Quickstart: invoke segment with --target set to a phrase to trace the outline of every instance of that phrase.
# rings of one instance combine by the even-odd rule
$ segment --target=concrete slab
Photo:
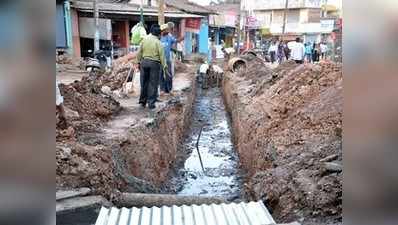
[[[112,204],[103,197],[101,196],[87,196],[83,197],[78,197],[61,200],[56,202],[56,214],[58,215],[67,214],[79,211],[81,210],[94,209],[100,208],[102,206],[112,206]]]
[[[68,190],[61,190],[56,192],[56,199],[57,201],[61,200],[75,197],[84,196],[88,195],[91,191],[91,189],[89,188],[78,188],[80,189]]]

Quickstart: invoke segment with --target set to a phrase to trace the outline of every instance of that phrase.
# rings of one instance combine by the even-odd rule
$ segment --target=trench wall
[[[157,187],[167,180],[169,171],[174,165],[180,145],[183,140],[184,134],[189,124],[196,91],[195,76],[191,75],[191,86],[184,91],[184,93],[168,101],[167,105],[159,111],[152,118],[145,121],[136,126],[130,128],[129,133],[126,140],[120,144],[120,147],[117,153],[120,160],[117,167],[121,166],[124,171],[121,175],[125,174],[125,181],[131,175],[137,178],[147,181]],[[139,192],[141,190],[130,190]]]

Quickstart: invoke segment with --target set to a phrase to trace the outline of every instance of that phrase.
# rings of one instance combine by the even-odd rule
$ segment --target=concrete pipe
[[[246,60],[245,60],[240,57],[235,57],[231,59],[230,59],[228,63],[228,69],[233,72],[237,72],[241,70],[246,70],[247,66],[247,64]]]

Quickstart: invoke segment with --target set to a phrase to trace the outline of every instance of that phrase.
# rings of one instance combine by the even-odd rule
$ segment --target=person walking
[[[147,102],[150,109],[154,109],[158,93],[159,77],[161,70],[166,70],[167,66],[165,56],[164,49],[159,39],[160,33],[160,28],[158,24],[151,25],[150,34],[145,37],[142,41],[137,55],[136,61],[140,68],[140,80],[141,90],[140,94],[139,103],[142,107],[146,107]]]
[[[273,40],[268,50],[269,55],[270,53],[271,63],[274,63],[276,60],[276,54],[278,47],[278,46],[275,40]]]
[[[328,47],[325,42],[321,42],[320,47],[321,54],[321,58],[322,60],[326,60],[327,55]]]
[[[312,61],[315,62],[319,62],[320,50],[320,49],[318,44],[314,43],[313,45],[312,56]]]
[[[287,42],[286,40],[283,44],[284,48],[284,53],[287,61],[288,59],[289,61],[290,55],[290,50],[287,44]]]
[[[280,64],[284,61],[285,55],[284,49],[284,45],[282,41],[280,41],[278,45],[277,55],[278,61],[279,65]]]
[[[303,64],[304,60],[305,51],[305,47],[304,46],[302,42],[301,44],[301,39],[298,37],[297,37],[295,42],[291,44],[291,57],[295,62],[299,64]]]
[[[310,42],[309,42],[305,44],[305,56],[306,62],[311,63],[312,61],[312,46]]]

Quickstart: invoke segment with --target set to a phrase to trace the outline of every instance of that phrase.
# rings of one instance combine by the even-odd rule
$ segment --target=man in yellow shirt
[[[167,69],[167,65],[164,52],[164,49],[159,39],[160,35],[160,28],[158,24],[153,24],[150,30],[150,34],[148,35],[142,40],[139,51],[137,55],[137,62],[140,68],[140,78],[141,90],[139,102],[144,108],[148,102],[149,109],[154,109],[156,100],[158,95],[159,75],[161,71]]]

